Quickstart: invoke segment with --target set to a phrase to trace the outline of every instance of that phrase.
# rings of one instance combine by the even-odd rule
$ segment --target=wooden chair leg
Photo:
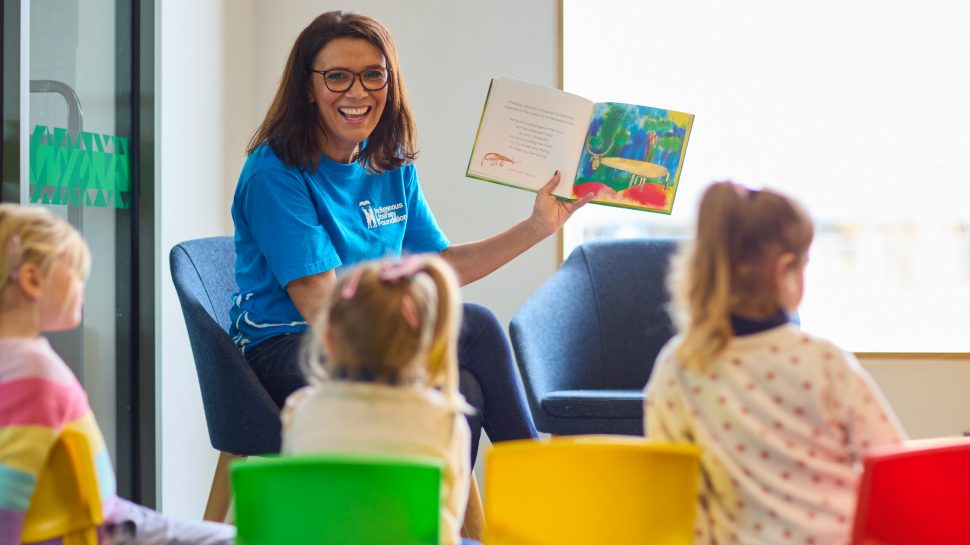
[[[228,467],[231,461],[243,457],[225,452],[220,452],[203,518],[204,520],[220,522],[226,522],[229,511],[231,496],[230,483]]]
[[[480,493],[475,472],[471,474],[469,495],[462,528],[461,533],[462,537],[476,540],[480,542],[483,540],[484,531],[485,517]]]

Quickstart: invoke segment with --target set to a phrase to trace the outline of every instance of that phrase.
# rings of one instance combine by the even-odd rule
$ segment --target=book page
[[[555,89],[530,84],[511,79],[501,79],[492,82],[466,174],[471,177],[535,191],[548,182],[556,170],[561,171],[562,179],[554,194],[568,198],[572,196],[573,175],[576,171],[586,132],[594,104],[587,99]]]
[[[596,194],[592,202],[667,214],[671,214],[694,117],[692,114],[659,108],[612,102],[596,104],[575,177],[574,196],[578,198],[588,193]]]

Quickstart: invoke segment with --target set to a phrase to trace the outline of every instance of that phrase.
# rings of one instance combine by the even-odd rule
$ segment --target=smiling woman
[[[353,161],[359,152],[358,144],[366,139],[376,127],[383,113],[387,99],[387,75],[385,57],[378,48],[364,39],[352,38],[337,38],[325,45],[316,56],[313,72],[321,77],[313,77],[310,101],[316,106],[322,123],[320,128],[327,127],[323,134],[323,154],[334,161],[348,163]],[[349,61],[358,66],[344,66],[338,63]],[[361,84],[357,86],[355,80],[359,77]]]
[[[555,232],[589,198],[570,203],[550,195],[560,178],[557,172],[537,194],[532,215],[502,232],[480,241],[453,245],[442,233],[424,197],[413,162],[417,155],[415,128],[393,40],[386,29],[368,16],[330,11],[316,18],[297,38],[284,69],[279,88],[267,114],[249,144],[247,160],[237,185],[231,211],[235,226],[236,278],[239,289],[230,312],[232,337],[275,402],[282,406],[289,395],[305,384],[301,351],[302,338],[336,281],[338,270],[368,260],[405,254],[440,253],[464,285],[484,277]],[[457,351],[460,390],[473,410],[466,416],[471,432],[469,448],[473,464],[483,424],[493,442],[537,436],[502,326],[491,311],[481,306],[465,304]],[[392,421],[373,421],[374,430],[396,426]],[[466,535],[478,537],[477,527],[466,524]],[[458,535],[448,535],[445,542],[457,542]]]

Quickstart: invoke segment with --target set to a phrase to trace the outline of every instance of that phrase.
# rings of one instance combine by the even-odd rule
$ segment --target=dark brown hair
[[[381,51],[390,70],[386,104],[380,119],[357,158],[358,163],[375,172],[394,169],[414,160],[417,156],[416,141],[416,129],[400,69],[395,46],[388,30],[377,21],[367,16],[339,11],[330,11],[318,16],[301,33],[294,44],[283,72],[278,90],[266,115],[248,144],[247,154],[251,154],[260,144],[266,142],[284,163],[305,170],[315,170],[319,164],[323,139],[327,138],[327,130],[316,109],[309,99],[313,63],[317,54],[332,40],[338,38],[358,38],[368,41]]]

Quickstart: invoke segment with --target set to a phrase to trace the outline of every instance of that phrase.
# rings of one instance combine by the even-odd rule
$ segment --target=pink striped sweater
[[[122,503],[116,497],[115,477],[101,431],[96,422],[85,392],[72,372],[44,338],[0,338],[0,545],[20,544],[25,514],[29,505],[39,476],[49,452],[62,431],[70,429],[81,431],[90,441],[106,522],[115,522],[121,515]]]

